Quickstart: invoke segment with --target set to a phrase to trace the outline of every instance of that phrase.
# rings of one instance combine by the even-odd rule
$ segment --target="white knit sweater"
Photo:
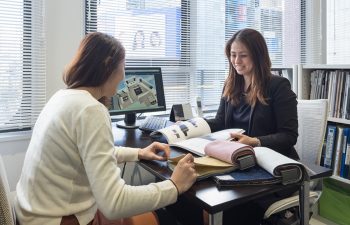
[[[24,225],[36,225],[40,224],[53,225],[59,225],[62,216],[75,214],[81,225],[86,224],[92,220],[97,208],[108,218],[113,219],[126,217],[159,208],[175,202],[177,198],[177,190],[170,180],[142,186],[127,186],[121,176],[121,172],[116,163],[127,161],[136,161],[138,157],[138,149],[119,147],[115,147],[111,127],[111,121],[107,109],[85,90],[59,90],[49,101],[41,113],[35,125],[30,143],[25,158],[21,176],[17,186],[17,196],[15,204],[16,212],[19,222]]]

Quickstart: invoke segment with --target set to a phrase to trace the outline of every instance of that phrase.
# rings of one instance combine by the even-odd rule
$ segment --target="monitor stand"
[[[118,121],[116,124],[116,126],[120,128],[133,129],[137,129],[139,126],[139,124],[137,120],[136,119],[136,113],[128,113],[124,115],[126,116],[125,117],[123,121]]]

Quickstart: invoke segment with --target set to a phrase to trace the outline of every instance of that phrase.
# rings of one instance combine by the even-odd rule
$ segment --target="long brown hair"
[[[105,83],[125,58],[125,49],[119,41],[110,35],[98,32],[87,34],[80,44],[78,51],[63,75],[63,79],[68,88],[91,87],[97,87]]]
[[[223,96],[227,98],[232,104],[237,105],[244,90],[244,80],[243,76],[237,75],[237,72],[233,66],[230,59],[231,55],[231,46],[233,42],[237,41],[244,45],[248,50],[254,66],[253,71],[253,75],[248,94],[247,94],[246,98],[248,103],[252,106],[256,105],[257,100],[263,104],[267,104],[266,99],[266,93],[264,93],[271,77],[271,61],[269,55],[267,46],[264,37],[256,30],[247,28],[240,30],[233,35],[227,42],[225,48],[225,53],[227,58],[229,62],[229,74],[225,82],[225,88],[224,86]]]

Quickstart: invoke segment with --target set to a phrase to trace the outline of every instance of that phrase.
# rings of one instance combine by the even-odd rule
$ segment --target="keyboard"
[[[142,122],[139,127],[140,130],[147,132],[152,132],[163,128],[166,127],[166,126],[168,119],[164,117],[151,116],[147,116]]]

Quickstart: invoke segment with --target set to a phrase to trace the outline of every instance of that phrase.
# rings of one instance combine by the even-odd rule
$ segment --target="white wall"
[[[78,47],[80,41],[84,35],[84,0],[45,0],[46,8],[45,18],[46,22],[47,54],[47,76],[46,80],[47,86],[47,100],[59,89],[64,87],[64,84],[62,80],[62,73],[65,67],[73,57]]]
[[[45,13],[44,17],[45,21],[46,32],[47,58],[46,56],[47,70],[47,74],[46,81],[47,85],[46,94],[48,100],[58,89],[65,87],[62,79],[62,73],[66,65],[70,60],[77,49],[78,45],[84,34],[84,0],[43,0],[45,3]],[[14,136],[0,136],[0,153],[3,158],[9,181],[11,190],[14,190],[20,174],[25,154],[30,138],[30,133],[25,132]]]

